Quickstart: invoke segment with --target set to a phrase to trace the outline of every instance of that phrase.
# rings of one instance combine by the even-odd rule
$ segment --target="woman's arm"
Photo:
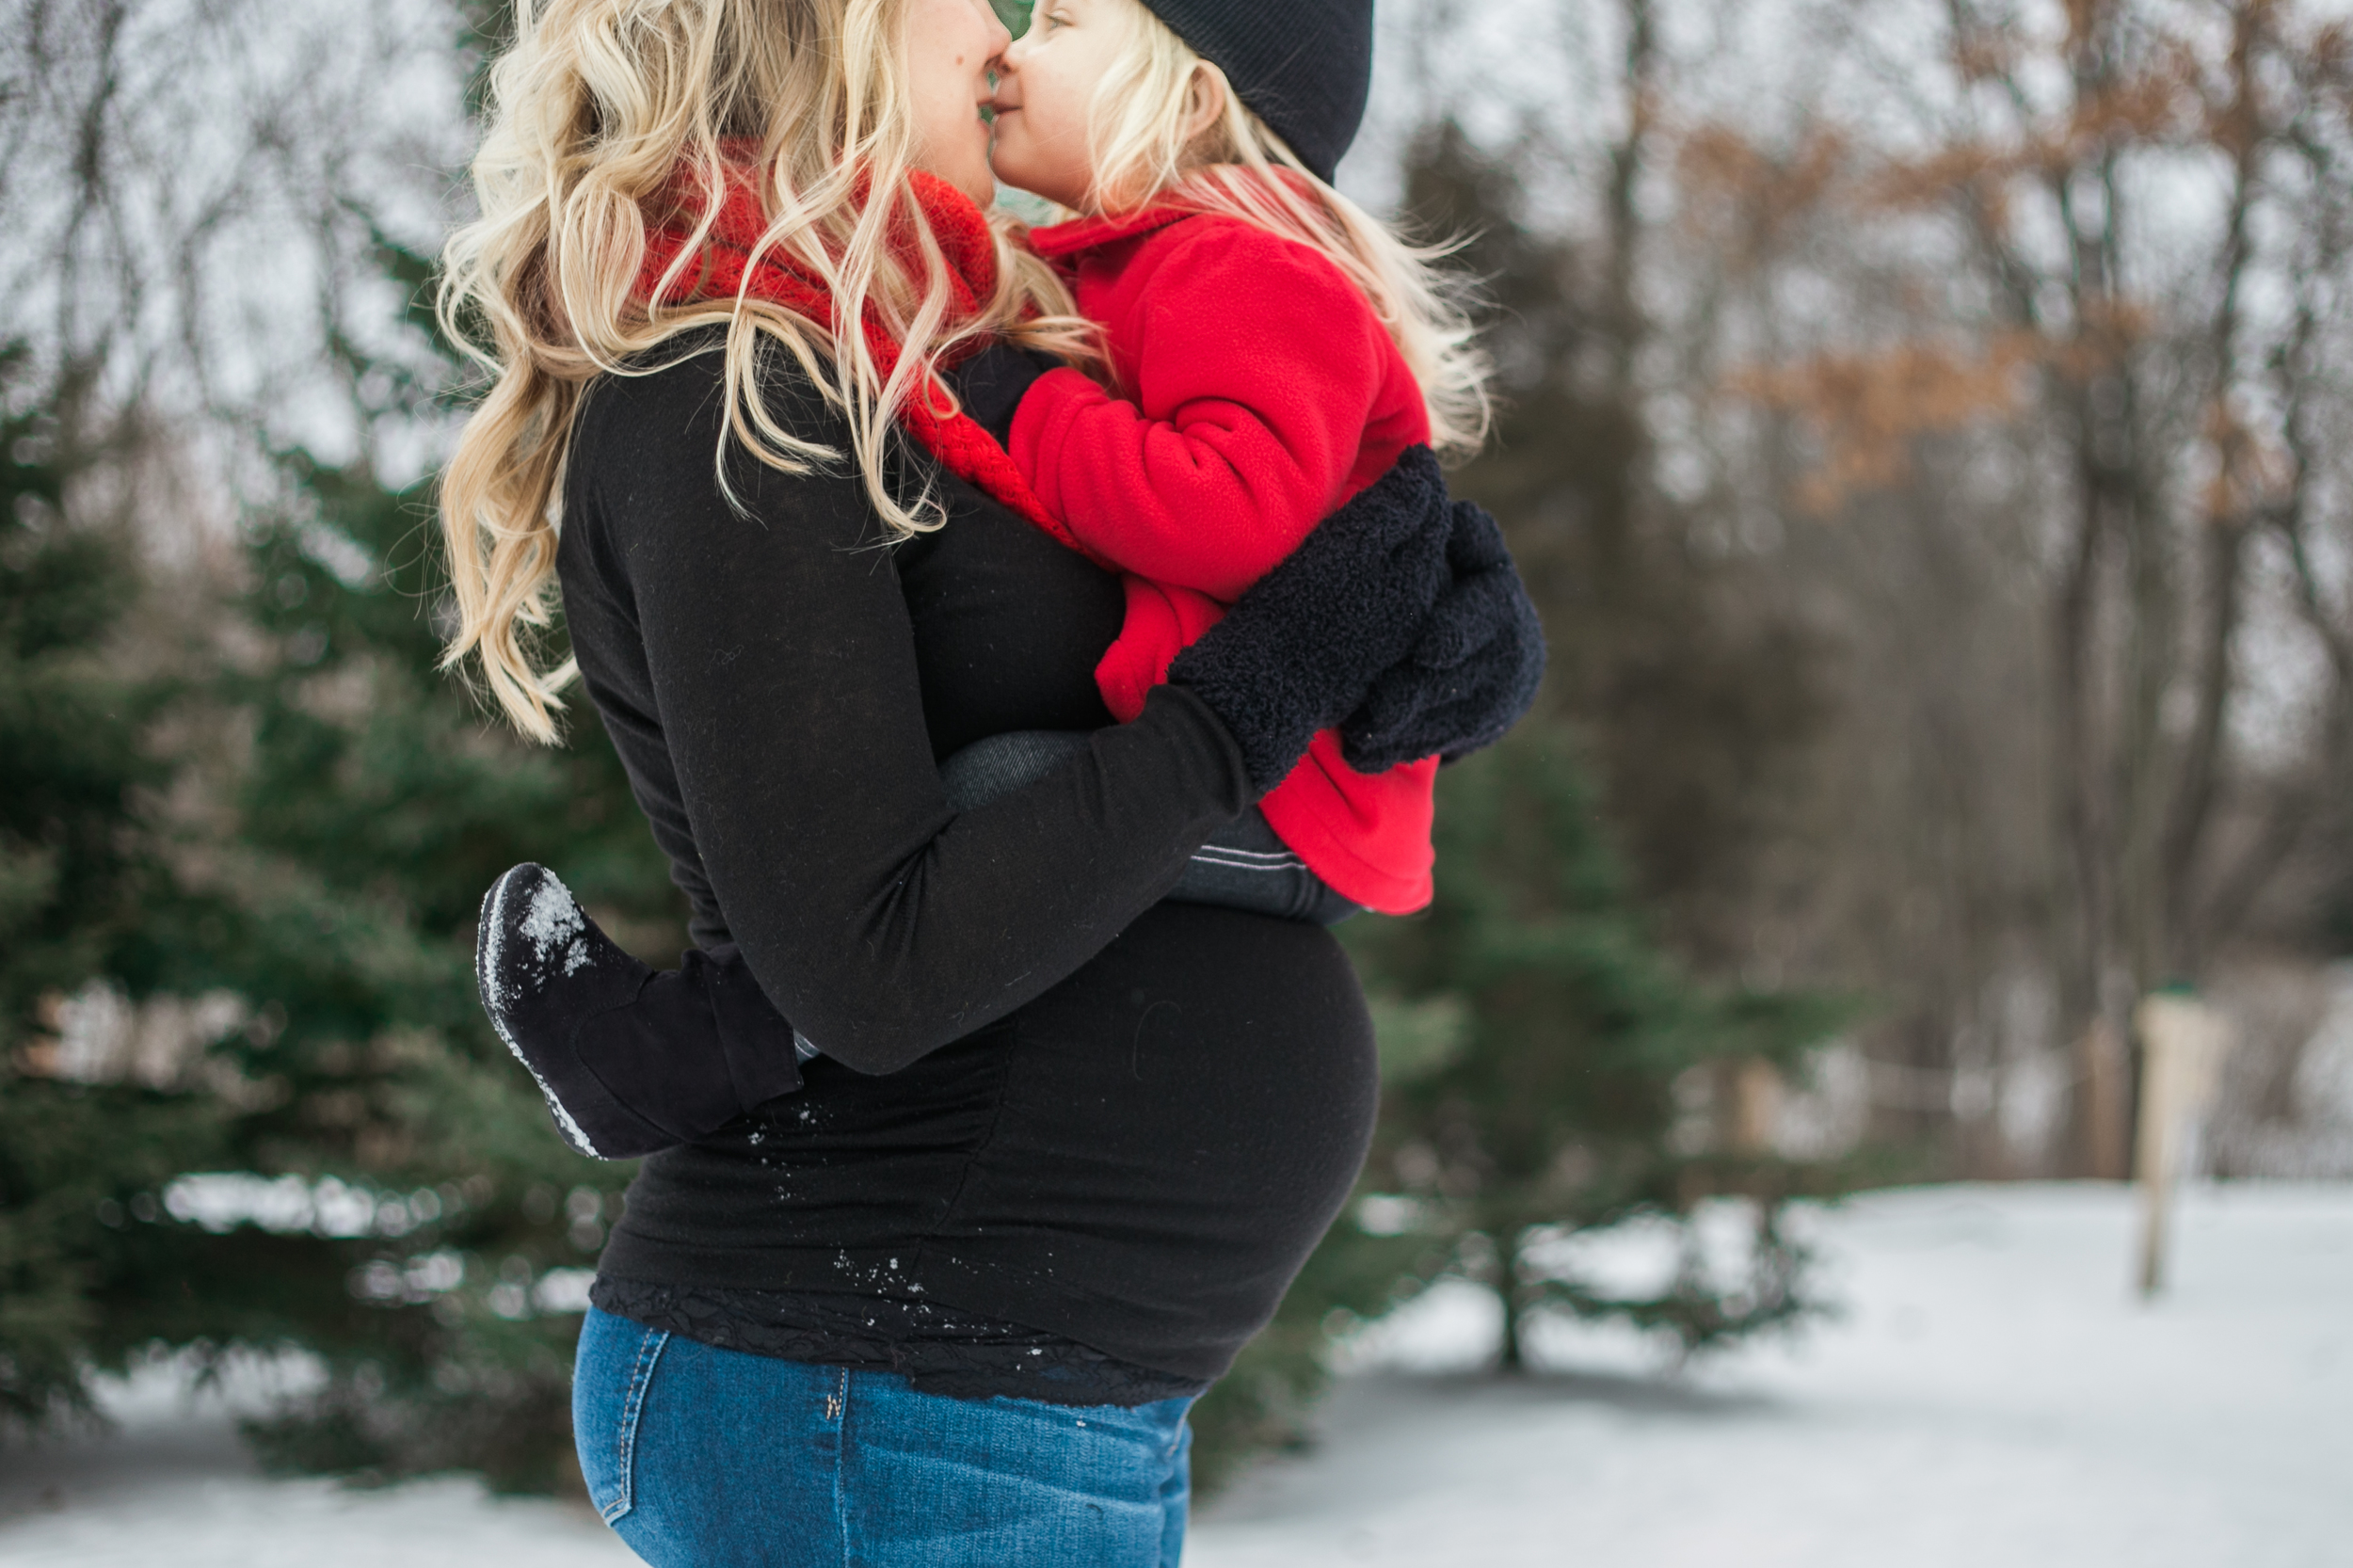
[[[830,1057],[865,1072],[889,1072],[1029,1001],[1088,961],[1177,877],[1193,849],[1254,798],[1242,751],[1211,708],[1183,690],[1158,693],[1137,722],[1097,731],[1085,754],[1043,780],[960,817],[946,808],[923,720],[909,621],[895,571],[856,477],[780,474],[732,449],[728,476],[744,511],[731,508],[712,472],[723,404],[709,359],[658,376],[600,385],[575,441],[586,482],[568,528],[601,580],[616,581],[643,648],[647,684],[704,874],[747,964],[776,1008]],[[846,446],[846,434],[806,391],[777,377],[770,405],[798,429]]]

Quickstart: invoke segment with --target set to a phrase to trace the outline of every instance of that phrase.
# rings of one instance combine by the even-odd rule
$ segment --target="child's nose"
[[[987,4],[985,0],[976,0],[989,32],[987,53],[992,59],[1002,52],[1012,40],[1012,34],[992,5]]]

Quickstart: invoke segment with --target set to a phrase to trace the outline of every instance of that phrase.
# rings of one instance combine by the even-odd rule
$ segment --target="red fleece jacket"
[[[1411,371],[1363,294],[1336,264],[1308,247],[1226,216],[1162,207],[1115,219],[1088,219],[1032,232],[1032,244],[1073,274],[1080,312],[1101,325],[1120,398],[1072,369],[1049,371],[1023,397],[1012,427],[1011,456],[1040,502],[1089,551],[1126,571],[1126,624],[1096,672],[1108,707],[1123,722],[1135,716],[1176,653],[1222,618],[1225,606],[1289,552],[1324,519],[1429,435],[1425,403]],[[1366,776],[1346,766],[1337,732],[1325,732],[1261,806],[1273,830],[1336,891],[1379,911],[1404,914],[1430,902],[1434,758]]]

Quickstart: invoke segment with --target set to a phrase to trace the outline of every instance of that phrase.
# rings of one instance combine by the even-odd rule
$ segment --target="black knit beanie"
[[[1359,128],[1369,97],[1373,38],[1372,0],[1143,0],[1145,5],[1198,55],[1221,68],[1244,104],[1287,142],[1307,168],[1327,183]]]

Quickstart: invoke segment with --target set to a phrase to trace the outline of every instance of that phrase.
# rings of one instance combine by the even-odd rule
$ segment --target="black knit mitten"
[[[1317,731],[1336,726],[1361,704],[1376,677],[1407,657],[1449,579],[1446,552],[1450,527],[1444,478],[1429,448],[1410,447],[1388,472],[1316,528],[1295,552],[1242,595],[1222,621],[1176,657],[1169,668],[1169,682],[1191,690],[1223,720],[1241,750],[1254,787],[1262,795],[1291,771]]]
[[[1362,706],[1341,724],[1343,754],[1351,766],[1369,774],[1431,755],[1453,760],[1499,741],[1532,704],[1545,667],[1545,648],[1541,625],[1493,517],[1470,502],[1454,502],[1447,553],[1451,582],[1433,607],[1409,656],[1374,680]]]

